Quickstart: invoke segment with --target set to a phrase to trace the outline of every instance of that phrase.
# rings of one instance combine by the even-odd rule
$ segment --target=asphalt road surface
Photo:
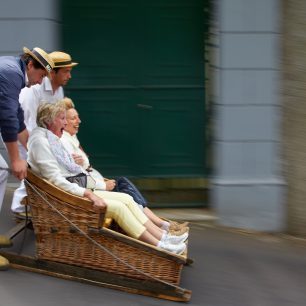
[[[188,305],[196,306],[201,305],[224,306],[284,306],[306,305],[306,241],[279,235],[269,235],[246,233],[224,229],[199,223],[191,224],[191,230],[189,242],[189,254],[194,260],[193,265],[184,267],[180,286],[192,290],[192,297]],[[0,306],[62,306],[127,305],[135,306],[154,305],[164,306],[173,305],[178,305],[178,303],[119,291],[33,273],[12,269],[0,272]],[[8,191],[6,200],[0,216],[0,232],[6,232],[14,223],[9,208],[11,195]],[[24,244],[22,234],[14,240],[14,251],[27,252],[28,243],[33,237],[33,232],[27,231]]]

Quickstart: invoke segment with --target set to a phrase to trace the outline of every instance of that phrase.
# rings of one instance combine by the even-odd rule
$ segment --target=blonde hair
[[[37,117],[36,122],[38,127],[42,127],[47,129],[49,125],[53,122],[57,115],[61,112],[66,112],[66,110],[65,106],[61,103],[57,102],[58,103],[45,103],[39,106],[37,112]]]
[[[75,108],[75,106],[72,100],[73,99],[71,99],[67,97],[64,98],[58,101],[58,103],[61,103],[66,110],[73,109]]]

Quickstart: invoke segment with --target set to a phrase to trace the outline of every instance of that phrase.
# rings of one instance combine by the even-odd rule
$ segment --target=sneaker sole
[[[3,265],[5,266],[0,266],[0,271],[3,271],[8,270],[9,266],[10,265]]]
[[[185,251],[187,249],[187,245],[180,253],[177,253],[177,255],[182,255]]]
[[[13,243],[10,241],[9,243],[1,244],[0,243],[0,248],[8,248],[13,246]]]

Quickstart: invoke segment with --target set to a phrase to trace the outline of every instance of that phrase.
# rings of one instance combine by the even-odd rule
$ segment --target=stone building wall
[[[282,60],[283,80],[282,93],[283,97],[282,101],[283,107],[283,144],[284,154],[285,176],[288,185],[287,194],[288,211],[287,216],[288,230],[289,234],[306,236],[306,1],[300,0],[283,0],[283,16],[282,20],[283,28],[282,51],[283,50]]]
[[[280,68],[281,24],[281,0],[214,0],[215,8],[216,40],[214,44],[216,53],[214,66],[215,82],[214,111],[214,174],[211,181],[212,203],[221,225],[264,231],[283,231],[286,226],[286,219],[285,187],[282,175],[281,150],[281,112],[280,86],[281,74]]]

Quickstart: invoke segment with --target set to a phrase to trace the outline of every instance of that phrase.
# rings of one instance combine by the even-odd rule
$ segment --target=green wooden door
[[[90,159],[95,168],[100,169],[104,175],[124,175],[138,177],[205,177],[205,124],[204,65],[204,0],[157,0],[153,1],[127,0],[66,0],[62,2],[63,24],[63,49],[71,54],[74,60],[80,63],[73,71],[73,77],[66,89],[66,95],[72,97],[83,120],[79,136],[82,144],[90,155]]]

